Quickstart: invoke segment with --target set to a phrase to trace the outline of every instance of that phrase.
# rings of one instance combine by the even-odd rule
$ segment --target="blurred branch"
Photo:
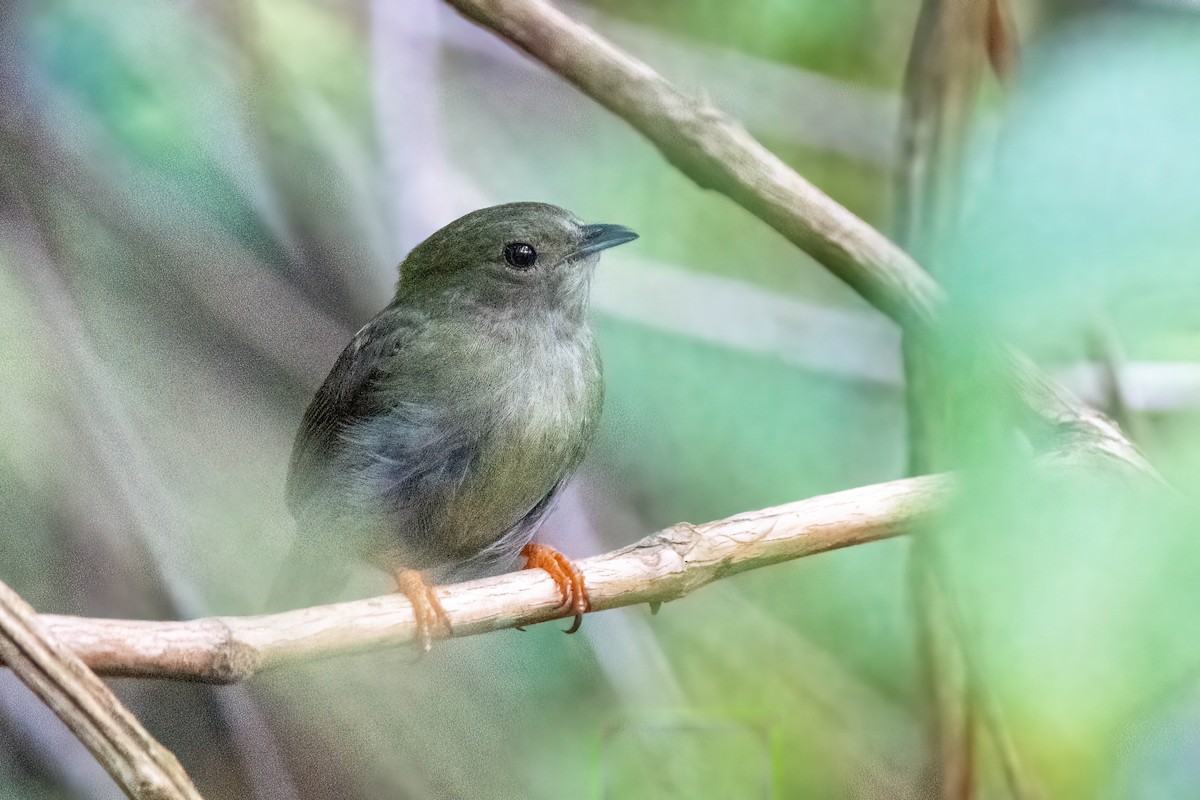
[[[716,580],[753,569],[827,551],[899,535],[942,505],[951,485],[948,476],[924,476],[848,490],[699,525],[681,523],[651,535],[628,547],[577,562],[585,577],[593,611],[674,600]],[[414,641],[416,631],[411,605],[402,595],[391,595],[256,617],[221,617],[182,622],[125,621],[46,615],[41,619],[60,641],[100,674],[229,683],[245,680],[259,671],[300,660],[326,657]],[[556,585],[542,570],[527,570],[437,589],[439,597],[456,637],[535,623],[562,616],[555,608],[562,602]]]
[[[740,351],[768,356],[804,370],[885,387],[899,387],[905,382],[899,366],[899,338],[897,328],[870,310],[836,308],[783,296],[737,279],[691,271],[670,263],[624,255],[597,274],[592,290],[592,308],[605,315]],[[1137,441],[1137,431],[1128,429],[1138,414],[1184,411],[1200,406],[1200,365],[1191,362],[1129,361],[1118,350],[1115,363],[1107,353],[1096,351],[1092,361],[1081,361],[1054,368],[1052,375],[1069,389],[1106,412]],[[1121,407],[1114,406],[1113,386],[1120,388],[1120,399],[1131,416],[1124,419]]]
[[[1002,81],[1010,80],[1015,70],[1018,57],[1018,43],[1013,12],[1009,0],[988,0],[987,19],[985,29],[985,44],[989,62],[995,75]]]
[[[935,328],[945,301],[942,289],[911,257],[873,228],[816,188],[758,142],[740,125],[707,102],[683,94],[644,63],[628,55],[590,29],[568,18],[543,0],[445,0],[465,16],[503,36],[627,122],[653,142],[668,161],[701,186],[721,192],[750,211],[833,272],[876,307],[910,330]],[[1054,430],[1156,478],[1157,474],[1113,422],[1072,395],[1020,355],[996,343],[988,350],[1012,372],[1011,389]]]
[[[787,297],[736,279],[687,270],[674,264],[627,256],[608,264],[595,278],[592,289],[592,308],[606,316],[631,321],[649,328],[679,334],[729,349],[765,355],[808,371],[881,386],[896,387],[904,381],[899,366],[899,335],[895,326],[871,310],[832,307]]]
[[[84,322],[55,262],[70,260],[54,226],[47,225],[46,242],[33,219],[5,218],[7,239],[0,239],[0,253],[8,246],[15,247],[14,270],[31,288],[44,322],[43,341],[54,358],[42,366],[61,374],[70,413],[76,418],[84,447],[77,455],[89,452],[96,466],[88,475],[104,484],[104,494],[112,498],[121,522],[101,526],[93,544],[101,553],[106,549],[139,550],[140,575],[161,597],[167,608],[157,610],[174,618],[200,615],[204,605],[192,580],[177,567],[188,560],[179,549],[179,543],[188,539],[188,527],[177,510],[178,504],[149,446],[130,417],[119,392],[91,344]],[[253,752],[253,758],[242,756],[245,774],[252,787],[250,796],[280,800],[297,796],[265,720],[249,695],[226,692],[211,694],[218,718],[227,727],[241,754]],[[122,224],[121,203],[103,203],[116,226]],[[256,264],[247,273],[283,283]],[[165,193],[154,193],[159,205],[166,205]],[[316,329],[320,322],[309,315],[304,320]],[[208,262],[212,270],[221,259],[215,257]],[[53,219],[48,213],[34,215],[43,220]],[[190,244],[202,239],[203,234],[195,233]],[[141,219],[140,215],[130,213],[124,219]],[[51,251],[58,251],[58,259],[51,258]],[[214,246],[213,253],[228,252]]]
[[[917,653],[924,727],[926,732],[927,751],[921,784],[930,797],[939,800],[969,800],[976,797],[977,767],[977,750],[976,739],[977,711],[970,694],[971,676],[967,668],[964,643],[950,623],[953,599],[945,591],[927,550],[934,545],[927,542],[915,542],[909,556],[910,582],[917,637]]]
[[[138,800],[172,800],[176,798],[200,800],[200,796],[175,757],[151,736],[77,655],[55,640],[45,623],[25,601],[4,583],[0,583],[0,657],[37,696],[51,708],[104,766],[129,797]]]
[[[900,137],[901,149],[895,204],[898,240],[937,276],[943,277],[952,264],[944,263],[945,239],[957,227],[963,209],[966,151],[978,109],[978,98],[989,63],[999,78],[1006,78],[1015,59],[1015,41],[1006,0],[924,0],[913,36],[905,78]],[[956,599],[936,565],[936,537],[915,540],[910,553],[910,577],[917,631],[918,654],[929,744],[924,783],[932,796],[944,800],[967,800],[977,795],[979,779],[977,729],[982,721],[995,744],[1014,798],[1030,797],[1017,754],[997,709],[989,707],[990,694],[983,675],[972,669],[966,630],[956,626]],[[909,432],[909,474],[949,468],[964,433],[956,428],[954,375],[948,373],[937,342],[923,329],[906,330],[903,345]]]
[[[1161,413],[1192,409],[1200,405],[1200,366],[1193,362],[1147,362],[1125,361],[1122,356],[1113,363],[1107,355],[1099,362],[1081,362],[1065,368],[1061,372],[1063,379],[1078,387],[1079,391],[1103,408],[1113,402],[1112,389],[1119,389],[1121,402],[1134,421],[1138,413]],[[1118,412],[1113,416],[1124,426]]]
[[[455,167],[444,151],[440,101],[442,46],[440,17],[449,14],[438,0],[411,0],[403,4],[385,0],[371,0],[367,5],[370,23],[371,85],[375,125],[387,188],[383,202],[390,204],[387,219],[395,252],[391,262],[401,262],[405,253],[449,220],[488,204],[483,192]]]
[[[1136,439],[1138,431],[1135,427],[1137,420],[1128,400],[1126,387],[1122,384],[1121,369],[1126,360],[1122,351],[1116,332],[1111,324],[1102,319],[1097,319],[1092,327],[1089,347],[1096,366],[1097,386],[1100,398],[1098,405]]]
[[[947,230],[955,225],[962,198],[963,161],[987,59],[988,8],[999,0],[982,3],[959,0],[924,0],[915,29],[905,76],[900,138],[902,142],[896,201],[896,236],[910,252],[918,253],[925,265],[935,276],[940,271],[931,260],[935,258]]]
[[[895,198],[896,235],[908,251],[918,255],[932,274],[944,277],[943,240],[955,226],[961,209],[964,153],[974,118],[987,55],[988,4],[961,0],[924,0],[914,32],[905,77],[900,133],[901,151]],[[930,796],[943,800],[967,800],[975,796],[977,777],[976,710],[970,696],[965,646],[950,623],[954,599],[945,590],[931,553],[935,540],[915,541],[910,552],[910,582],[917,635],[917,651],[928,749],[923,783]],[[940,349],[924,329],[905,330],[903,342],[908,428],[909,474],[919,474],[935,465],[945,468],[960,438],[955,434],[949,376],[940,362]]]

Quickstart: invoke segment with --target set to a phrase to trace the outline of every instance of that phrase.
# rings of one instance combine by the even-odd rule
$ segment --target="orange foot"
[[[521,554],[526,560],[524,569],[534,569],[539,568],[545,570],[557,584],[562,595],[562,602],[555,610],[557,614],[573,610],[575,615],[573,624],[564,633],[572,634],[578,630],[582,621],[582,614],[591,609],[585,588],[583,574],[571,560],[555,549],[546,545],[531,543],[522,548]]]
[[[448,616],[439,601],[433,587],[429,585],[418,571],[410,569],[400,569],[395,574],[398,591],[406,596],[412,604],[416,621],[416,638],[422,650],[427,653],[431,650],[434,631],[447,634],[451,631]]]

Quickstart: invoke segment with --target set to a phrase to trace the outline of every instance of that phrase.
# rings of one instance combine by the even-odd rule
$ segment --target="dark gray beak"
[[[584,236],[582,246],[572,256],[585,256],[638,239],[638,234],[623,226],[612,224],[592,224],[583,226]]]

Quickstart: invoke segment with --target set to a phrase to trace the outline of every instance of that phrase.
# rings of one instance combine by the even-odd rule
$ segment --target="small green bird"
[[[271,601],[325,599],[344,585],[354,560],[370,561],[396,576],[398,587],[414,604],[422,647],[429,649],[433,629],[448,622],[429,584],[496,574],[510,568],[521,553],[527,566],[547,569],[563,591],[563,609],[576,611],[575,630],[588,603],[580,572],[556,550],[528,543],[591,443],[601,410],[603,391],[601,364],[588,319],[589,284],[601,251],[637,239],[637,234],[619,225],[585,224],[563,208],[529,201],[484,208],[455,220],[415,247],[400,266],[400,278],[393,301],[354,335],[306,411],[293,448],[286,497],[297,524],[297,538]]]

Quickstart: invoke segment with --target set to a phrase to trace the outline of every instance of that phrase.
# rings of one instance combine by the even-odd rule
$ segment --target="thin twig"
[[[200,796],[174,756],[151,736],[77,655],[58,642],[32,608],[6,584],[0,582],[0,657],[37,696],[50,707],[108,771],[129,797],[138,800],[200,800]]]
[[[622,549],[580,561],[593,611],[677,599],[711,582],[755,568],[898,535],[943,505],[951,484],[949,476],[933,475],[873,485],[743,514],[700,525],[680,523]],[[183,622],[108,620],[46,615],[41,619],[60,641],[100,674],[228,683],[242,681],[262,670],[294,662],[413,642],[416,631],[411,604],[398,594],[262,616],[210,618]],[[530,570],[439,588],[437,594],[450,619],[453,636],[465,636],[562,617],[558,587],[542,570]]]

